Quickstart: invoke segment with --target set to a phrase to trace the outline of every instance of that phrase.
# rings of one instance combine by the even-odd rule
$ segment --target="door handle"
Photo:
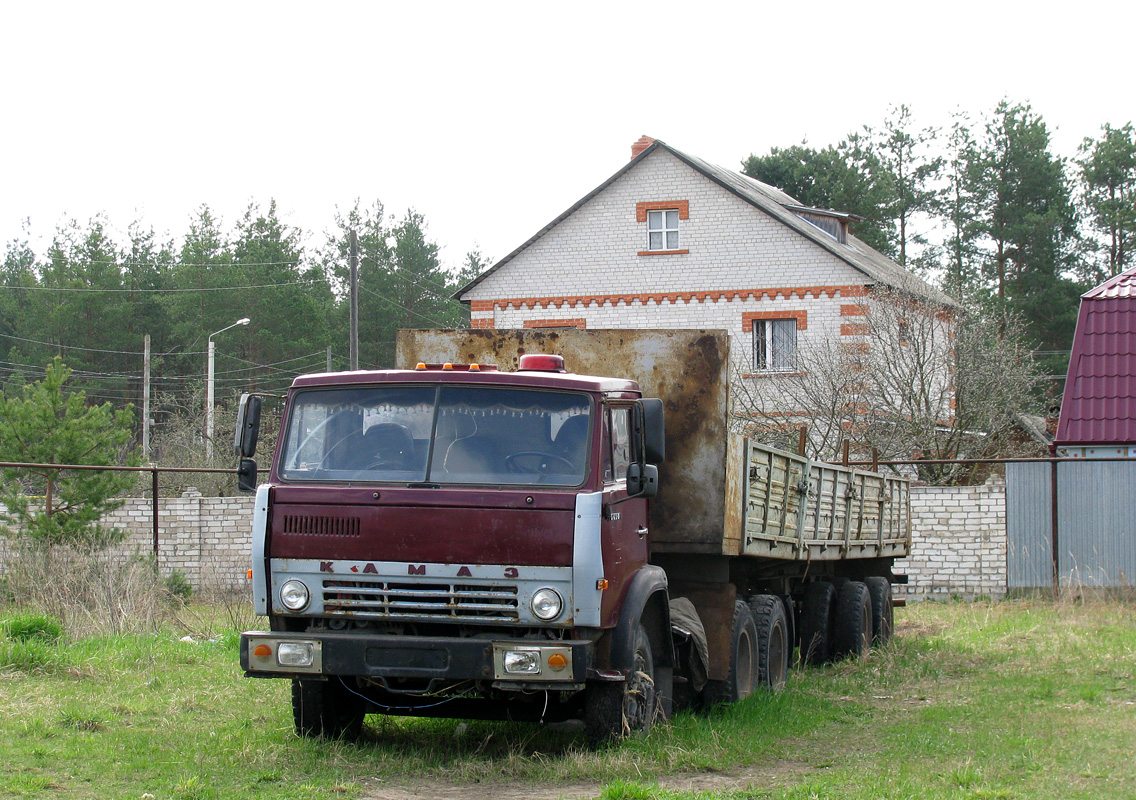
[[[645,536],[648,532],[648,528],[644,526],[639,526],[637,529],[637,534],[641,537]]]

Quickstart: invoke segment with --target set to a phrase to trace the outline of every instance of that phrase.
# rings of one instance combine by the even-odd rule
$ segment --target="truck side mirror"
[[[644,460],[650,464],[659,464],[665,460],[665,417],[662,399],[652,398],[645,398],[638,401],[643,413],[643,428]]]
[[[238,489],[243,492],[255,492],[257,487],[257,464],[255,460],[247,459],[241,459],[237,472]]]
[[[656,496],[658,491],[658,468],[652,464],[630,463],[627,468],[626,480],[628,496],[651,498]]]
[[[260,397],[244,393],[240,400],[237,417],[234,444],[234,449],[237,455],[249,460],[255,453],[259,431],[262,400]]]

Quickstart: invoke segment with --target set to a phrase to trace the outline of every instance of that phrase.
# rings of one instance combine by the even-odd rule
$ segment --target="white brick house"
[[[662,142],[644,137],[633,146],[631,161],[456,295],[471,306],[471,327],[701,328],[724,329],[733,334],[733,352],[746,354],[755,376],[793,372],[796,348],[812,340],[838,336],[854,347],[864,347],[863,299],[873,286],[891,287],[914,295],[937,308],[956,306],[947,296],[849,234],[849,214],[805,208],[780,190],[684,153]]]

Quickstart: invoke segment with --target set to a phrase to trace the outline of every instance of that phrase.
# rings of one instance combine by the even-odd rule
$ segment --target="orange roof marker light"
[[[481,364],[475,363],[467,364],[448,362],[443,364],[420,362],[416,366],[415,370],[423,370],[432,371],[437,370],[462,372],[498,371],[498,366],[490,364]]]

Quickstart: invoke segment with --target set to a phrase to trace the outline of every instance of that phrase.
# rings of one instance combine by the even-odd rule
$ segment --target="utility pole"
[[[356,231],[352,229],[349,233],[350,294],[350,320],[349,369],[354,370],[359,370],[358,336],[358,244]]]
[[[151,399],[150,388],[151,358],[151,336],[147,333],[144,337],[143,393],[142,445],[143,457],[146,461],[150,461],[150,434],[151,414],[150,403]]]
[[[332,347],[329,345],[326,350],[326,372],[330,373],[332,370]]]

